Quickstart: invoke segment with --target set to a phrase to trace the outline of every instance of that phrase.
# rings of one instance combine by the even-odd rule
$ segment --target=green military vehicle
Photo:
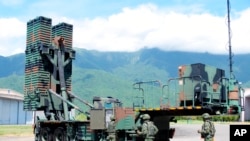
[[[71,92],[72,66],[72,62],[75,58],[75,52],[72,47],[72,38],[73,26],[66,23],[61,23],[55,26],[51,26],[52,19],[40,16],[32,20],[27,23],[26,61],[25,65],[24,110],[37,112],[42,111],[42,115],[36,114],[34,118],[34,133],[36,141],[95,141],[106,140],[107,134],[107,127],[110,117],[114,115],[116,123],[115,127],[117,140],[123,141],[132,140],[140,141],[142,138],[135,133],[140,125],[140,115],[147,113],[158,127],[159,131],[155,139],[157,141],[166,141],[173,137],[175,129],[170,128],[170,122],[175,122],[175,116],[186,115],[198,115],[206,112],[212,115],[219,114],[240,114],[242,105],[241,100],[241,94],[242,90],[237,81],[231,78],[226,78],[224,70],[200,63],[180,66],[177,70],[179,75],[177,78],[170,78],[165,85],[158,80],[143,82],[138,82],[133,84],[135,95],[132,107],[123,107],[122,102],[118,99],[111,97],[104,98],[98,97],[93,97],[93,101],[91,104],[83,100]],[[87,115],[87,119],[83,121],[74,120],[73,108]],[[89,111],[85,112],[73,102],[77,100],[89,106]]]

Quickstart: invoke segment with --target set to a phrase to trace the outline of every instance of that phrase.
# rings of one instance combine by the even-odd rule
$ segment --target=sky
[[[231,47],[233,54],[243,54],[250,53],[250,0],[230,0],[230,30],[228,29],[227,0],[0,0],[0,56],[10,56],[19,53],[24,53],[26,46],[27,22],[39,16],[47,17],[52,19],[52,25],[65,22],[73,25],[73,47],[82,48],[89,50],[108,51],[123,51],[130,52],[137,51],[143,48],[152,48],[156,47],[166,51],[181,51],[205,53],[218,54],[228,54],[230,45],[228,41],[231,41]],[[228,31],[231,33],[230,39]]]

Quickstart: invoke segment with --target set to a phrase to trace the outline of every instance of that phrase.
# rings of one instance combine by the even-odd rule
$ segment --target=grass
[[[32,125],[0,125],[0,136],[32,136],[33,134],[33,130]]]
[[[177,123],[171,122],[169,123],[172,124],[202,124],[203,122],[204,121],[196,120],[177,120]]]
[[[203,124],[203,121],[201,120],[177,120],[177,123],[170,122],[170,124]],[[241,122],[234,121],[230,122],[226,121],[225,122],[221,121],[213,121],[214,123],[221,124],[230,124],[228,125],[233,124],[250,124],[250,122],[249,121]]]

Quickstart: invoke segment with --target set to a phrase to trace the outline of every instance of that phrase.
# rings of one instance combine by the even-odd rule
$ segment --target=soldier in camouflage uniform
[[[110,141],[116,141],[115,126],[115,117],[113,116],[111,116],[110,119],[111,120],[108,124],[107,132],[108,132],[107,140]]]
[[[141,131],[138,131],[137,129],[137,133],[138,135],[143,137],[144,139],[144,141],[153,141],[155,138],[155,134],[157,134],[158,130],[158,128],[154,125],[152,121],[150,121],[150,116],[147,114],[145,114],[141,116],[141,120],[143,120]],[[150,133],[150,131],[149,131],[151,127],[148,126],[152,126],[153,129],[152,129],[154,133]]]
[[[207,113],[205,113],[201,116],[203,117],[203,121],[204,121],[202,125],[202,129],[197,131],[199,132],[197,133],[200,133],[202,138],[204,138],[204,141],[212,141],[214,140],[214,136],[215,132],[214,123],[210,120],[211,118],[209,114]]]

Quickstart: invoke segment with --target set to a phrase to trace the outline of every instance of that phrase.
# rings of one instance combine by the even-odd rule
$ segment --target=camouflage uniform
[[[115,126],[115,120],[114,116],[111,116],[110,119],[111,120],[108,124],[107,132],[108,132],[107,140],[110,141],[116,141]]]
[[[153,141],[155,138],[155,136],[150,136],[148,133],[148,122],[153,122],[151,121],[150,120],[150,116],[148,114],[144,114],[142,117],[143,122],[142,126],[141,131],[137,131],[138,135],[143,137],[144,139],[144,141]],[[156,126],[155,128],[156,134],[158,132],[158,128]]]
[[[200,133],[202,138],[204,138],[204,141],[213,141],[214,137],[215,136],[211,134],[211,130],[212,126],[211,124],[213,124],[210,120],[210,115],[207,113],[205,113],[202,115],[204,123],[202,125],[202,129],[197,131],[199,132],[197,133]]]

